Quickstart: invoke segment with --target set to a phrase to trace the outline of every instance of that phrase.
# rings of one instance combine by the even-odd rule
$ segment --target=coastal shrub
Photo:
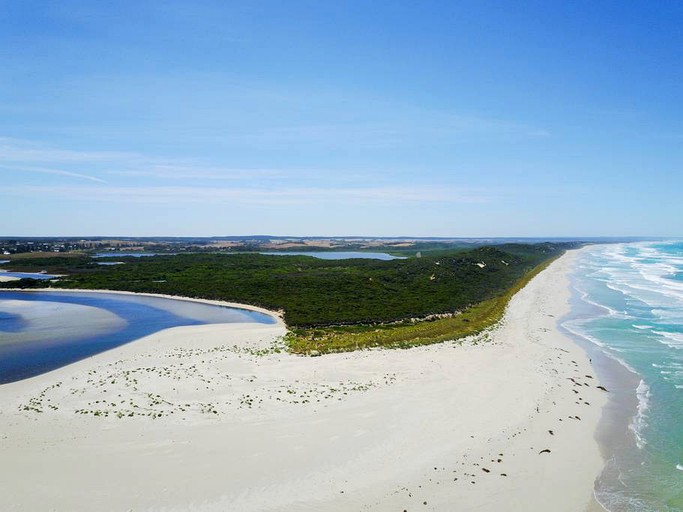
[[[183,254],[142,258],[122,257],[126,264],[113,266],[90,265],[81,258],[60,258],[58,268],[39,267],[69,275],[66,279],[52,283],[52,287],[121,290],[176,295],[238,302],[284,311],[284,319],[291,328],[306,328],[396,322],[412,318],[419,319],[436,314],[452,314],[480,302],[501,295],[530,270],[542,262],[561,253],[564,248],[561,244],[506,244],[400,260],[385,261],[364,259],[324,260],[303,256],[272,256],[256,254]],[[19,282],[2,283],[4,287],[45,286],[30,279]],[[29,265],[29,258],[21,260],[23,265]],[[46,265],[50,259],[41,262]]]
[[[483,330],[501,317],[511,293],[534,269],[556,257],[573,244],[543,243],[539,244],[503,244],[494,246],[427,252],[421,257],[387,261],[364,259],[324,260],[306,256],[273,256],[257,254],[180,254],[138,258],[121,256],[126,265],[101,266],[88,257],[66,258],[22,258],[20,270],[43,270],[68,275],[50,286],[61,288],[104,289],[166,294],[243,303],[284,311],[284,319],[292,331],[286,346],[298,353],[316,353],[379,346],[401,347],[449,339],[457,339]],[[0,284],[4,288],[42,287],[46,284],[31,279]]]

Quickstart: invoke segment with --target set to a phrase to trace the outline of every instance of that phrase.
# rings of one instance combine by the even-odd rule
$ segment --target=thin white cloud
[[[268,178],[283,176],[287,171],[279,169],[245,168],[234,168],[213,166],[164,164],[154,164],[152,163],[139,169],[119,170],[111,170],[105,171],[107,175],[134,177],[150,177],[175,180],[190,179],[225,180],[229,180],[248,179],[256,177]]]
[[[45,174],[55,175],[91,181],[104,184],[106,181],[102,179],[92,176],[60,169],[47,168],[41,167],[34,167],[14,166],[0,165],[0,169],[4,169],[12,171]]]
[[[245,131],[234,136],[235,141],[264,147],[302,144],[329,147],[384,148],[402,146],[408,144],[417,147],[425,145],[442,145],[459,144],[483,139],[492,140],[530,140],[547,138],[551,134],[546,130],[520,123],[498,119],[462,116],[429,112],[420,112],[411,117],[406,114],[396,115],[395,119],[345,123],[341,122],[266,127],[253,132]]]
[[[0,167],[27,172],[36,172],[80,178],[105,183],[104,179],[80,172],[80,168],[85,166],[101,175],[135,178],[154,178],[172,180],[193,180],[197,179],[216,180],[244,180],[256,178],[271,178],[282,177],[296,171],[267,168],[235,168],[212,165],[188,159],[173,159],[156,157],[130,152],[107,152],[66,150],[42,145],[34,142],[0,136]],[[72,167],[77,170],[57,169],[44,164]]]
[[[57,162],[98,162],[139,158],[142,156],[134,153],[116,152],[100,152],[68,150],[58,148],[48,147],[34,142],[7,137],[0,137],[0,161],[9,162],[36,162],[43,163],[48,162],[52,163]]]
[[[246,188],[188,187],[74,187],[13,186],[0,187],[0,195],[30,197],[34,198],[46,195],[74,200],[90,201],[94,200],[121,203],[155,203],[159,204],[236,202],[244,204],[267,205],[298,205],[336,203],[366,203],[370,202],[393,203],[475,203],[486,202],[490,199],[486,195],[476,192],[445,187],[423,186],[399,187],[299,188],[295,187],[272,189]]]
[[[97,152],[66,150],[44,146],[34,142],[0,136],[0,168],[26,172],[37,172],[87,180],[99,183],[120,181],[132,186],[138,183],[163,185],[176,182],[201,180],[216,181],[250,182],[254,180],[285,182],[289,180],[299,180],[311,183],[332,182],[338,185],[342,183],[362,183],[366,185],[370,176],[374,182],[383,182],[395,175],[392,169],[376,169],[286,168],[254,168],[213,165],[202,161],[179,158],[171,159],[126,152]],[[89,172],[82,172],[85,167]]]

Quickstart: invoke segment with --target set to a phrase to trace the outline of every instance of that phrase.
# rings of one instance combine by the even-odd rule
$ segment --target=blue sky
[[[683,30],[683,5],[679,2],[469,2],[316,2],[201,1],[183,2],[0,1],[0,235],[148,235],[205,236],[251,234],[300,235],[453,236],[683,236]]]

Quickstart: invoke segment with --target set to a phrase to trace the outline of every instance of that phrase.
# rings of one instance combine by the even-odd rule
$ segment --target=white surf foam
[[[647,416],[646,412],[649,408],[650,388],[642,379],[641,380],[636,390],[636,395],[638,399],[637,413],[628,427],[634,434],[638,448],[641,449],[648,443],[644,437],[644,430],[647,426],[646,418]]]
[[[595,337],[589,334],[581,328],[578,324],[579,322],[568,321],[561,324],[568,331],[578,337],[586,340],[593,344],[606,349],[606,344],[599,340]]]
[[[676,349],[683,349],[683,333],[674,333],[663,331],[653,330],[652,332],[662,337],[658,340],[666,345]]]

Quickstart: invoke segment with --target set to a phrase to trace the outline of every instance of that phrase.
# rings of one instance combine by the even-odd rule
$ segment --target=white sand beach
[[[490,335],[463,343],[446,343],[406,350],[377,350],[312,357],[293,356],[281,350],[285,325],[225,324],[183,327],[166,330],[41,376],[0,387],[0,510],[7,511],[444,511],[581,511],[593,508],[593,483],[603,464],[594,434],[606,398],[583,351],[557,330],[556,322],[568,311],[569,287],[568,277],[576,252],[570,252],[547,268],[512,299],[504,320]]]

